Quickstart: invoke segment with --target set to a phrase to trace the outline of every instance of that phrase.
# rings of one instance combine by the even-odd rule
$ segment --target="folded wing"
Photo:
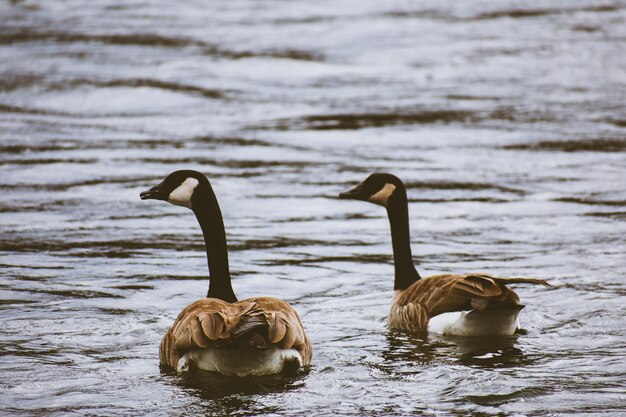
[[[296,311],[287,302],[269,297],[246,299],[233,303],[228,303],[218,299],[207,298],[196,301],[183,309],[162,340],[160,350],[160,360],[161,364],[176,368],[179,359],[186,351],[220,345],[226,345],[240,342],[252,334],[260,335],[265,344],[276,345],[282,349],[297,349],[303,358],[304,365],[310,365],[312,351],[301,321]]]
[[[524,283],[548,285],[546,281],[532,278],[498,278],[481,274],[469,274],[467,275],[438,275],[419,280],[409,287],[401,294],[392,307],[389,318],[391,327],[405,329],[417,332],[426,331],[429,319],[445,312],[480,310],[481,311],[490,308],[523,308],[518,295],[506,285],[512,283]]]

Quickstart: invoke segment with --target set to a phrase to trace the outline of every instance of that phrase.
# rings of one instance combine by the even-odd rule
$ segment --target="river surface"
[[[626,413],[626,1],[485,1],[140,1],[101,0],[96,1],[5,1],[0,4],[0,410],[1,416],[164,415],[381,416],[385,415],[616,416]],[[224,378],[201,372],[180,376],[158,368],[158,344],[181,308],[206,294],[207,269],[201,232],[191,211],[160,202],[139,200],[139,192],[161,181],[171,170],[193,168],[209,176],[221,204],[228,236],[234,290],[241,299],[264,294],[284,298],[299,310],[314,348],[313,367],[298,377]],[[516,286],[526,307],[520,315],[524,333],[508,338],[467,338],[417,337],[389,330],[385,322],[391,298],[393,270],[388,222],[383,208],[336,197],[374,171],[395,173],[407,183],[414,256],[421,274],[483,272],[502,276],[530,276],[549,280],[553,287]]]

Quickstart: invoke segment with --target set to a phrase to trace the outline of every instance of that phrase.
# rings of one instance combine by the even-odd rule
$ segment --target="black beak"
[[[160,185],[155,186],[150,189],[140,193],[140,198],[143,200],[152,199],[163,200],[165,199],[160,189]]]
[[[339,194],[339,198],[342,199],[361,200],[365,200],[367,196],[364,195],[363,190],[363,186],[364,185],[360,184],[355,187],[349,190]]]

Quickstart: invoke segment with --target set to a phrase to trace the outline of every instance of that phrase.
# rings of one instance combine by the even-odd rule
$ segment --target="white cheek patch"
[[[192,208],[191,199],[193,193],[199,182],[197,179],[189,177],[184,181],[175,189],[170,193],[168,197],[168,201],[173,204],[183,206],[188,208]]]
[[[369,201],[376,204],[379,204],[386,207],[389,199],[395,190],[396,186],[390,183],[386,183],[383,188],[376,193],[369,197]]]

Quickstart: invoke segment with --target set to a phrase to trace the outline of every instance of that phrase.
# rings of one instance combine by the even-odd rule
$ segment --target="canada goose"
[[[215,195],[207,178],[197,171],[181,170],[169,174],[163,182],[139,195],[142,200],[152,199],[161,200],[189,208],[194,212],[203,232],[209,267],[209,286],[207,297],[194,302],[183,309],[163,338],[160,347],[160,363],[182,372],[194,367],[227,375],[242,376],[276,374],[284,371],[291,372],[301,367],[311,365],[312,349],[297,312],[285,301],[269,297],[259,297],[238,301],[232,289],[228,260],[227,245],[222,215]]]
[[[382,173],[374,173],[353,189],[340,194],[340,198],[365,201],[386,207],[391,229],[395,273],[394,296],[388,319],[390,327],[415,332],[423,332],[428,331],[441,334],[465,336],[500,335],[511,335],[519,328],[518,315],[523,306],[517,294],[506,285],[512,283],[525,283],[549,285],[546,281],[532,278],[498,278],[483,274],[454,275],[450,274],[439,275],[421,278],[413,264],[410,243],[408,206],[406,190],[401,180],[394,175]]]

